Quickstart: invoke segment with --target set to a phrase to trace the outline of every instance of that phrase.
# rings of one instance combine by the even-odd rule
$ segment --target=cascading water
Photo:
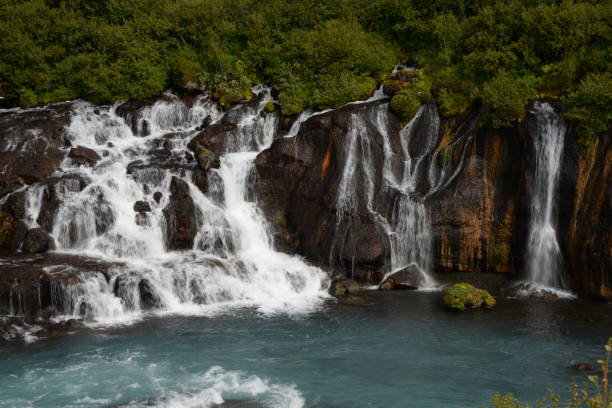
[[[274,138],[276,114],[264,114],[264,106],[270,99],[269,89],[259,87],[253,90],[260,98],[258,104],[244,105],[226,113],[239,116],[236,127],[226,138],[226,153],[220,157],[220,168],[208,170],[208,192],[204,194],[193,180],[194,175],[184,155],[187,145],[205,118],[214,123],[223,117],[215,104],[200,96],[191,107],[172,94],[141,111],[138,119],[119,117],[116,106],[99,107],[83,102],[76,103],[68,132],[72,144],[95,150],[102,159],[92,166],[79,166],[67,157],[62,166],[63,183],[85,179],[85,188],[55,187],[60,203],[52,228],[58,251],[100,258],[112,265],[104,272],[79,273],[78,278],[53,288],[55,302],[65,315],[85,317],[89,321],[103,324],[137,317],[146,309],[177,313],[211,313],[238,306],[253,306],[265,313],[306,311],[317,307],[326,295],[327,277],[320,269],[307,265],[299,258],[276,252],[262,214],[252,196],[252,164],[258,152],[270,146]],[[181,251],[168,251],[166,210],[172,199],[173,186],[186,183],[193,205],[197,227],[192,249]],[[27,191],[27,217],[31,226],[36,226],[43,186],[34,184]],[[136,212],[135,202],[144,202],[148,210]],[[47,273],[63,273],[61,265]]]
[[[336,200],[337,220],[334,243],[330,252],[330,264],[337,253],[342,253],[344,242],[350,234],[352,225],[359,220],[354,215],[364,208],[376,221],[388,238],[390,253],[390,261],[383,281],[392,274],[410,266],[415,267],[419,274],[419,287],[423,289],[436,288],[436,282],[430,274],[431,252],[431,229],[428,211],[421,197],[416,192],[417,171],[424,158],[430,156],[436,142],[439,128],[439,119],[434,107],[423,106],[412,121],[401,131],[400,136],[404,158],[403,166],[394,168],[392,164],[392,151],[387,128],[388,104],[380,104],[376,109],[365,114],[355,113],[351,115],[347,139],[344,163]],[[418,157],[412,158],[408,148],[409,141],[415,131],[415,124],[423,115],[428,122],[426,139],[431,143]],[[374,127],[382,139],[384,158],[382,175],[383,181],[381,191],[376,191],[376,165],[372,151],[375,142],[368,129]],[[389,214],[387,201],[389,196],[383,192],[392,191],[393,205]]]
[[[531,217],[529,238],[527,250],[528,290],[532,291],[558,289],[562,289],[564,285],[562,274],[562,266],[560,249],[556,236],[555,226],[556,210],[556,192],[559,179],[560,167],[566,129],[566,125],[562,118],[551,105],[537,101],[534,105],[534,111],[537,129],[533,139],[535,158],[532,199],[531,204]]]
[[[386,111],[379,111],[377,121],[385,142],[385,162],[384,173],[385,183],[388,187],[396,189],[399,193],[394,204],[391,215],[387,224],[390,234],[391,264],[388,272],[382,280],[383,282],[390,275],[411,265],[417,268],[420,274],[420,287],[424,289],[433,289],[438,285],[430,274],[431,258],[431,225],[429,213],[422,198],[417,196],[416,188],[419,166],[423,163],[423,159],[430,154],[435,146],[439,129],[439,118],[435,109],[428,105],[423,105],[414,117],[400,132],[400,138],[404,159],[404,165],[400,176],[389,166],[391,149],[386,128],[382,126],[386,122]],[[410,154],[409,143],[415,132],[415,125],[424,115],[427,121],[426,138],[429,142],[428,146],[418,156],[413,158]]]

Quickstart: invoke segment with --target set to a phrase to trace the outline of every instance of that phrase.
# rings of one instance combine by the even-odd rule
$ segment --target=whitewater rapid
[[[54,288],[54,296],[63,307],[62,319],[81,317],[93,325],[130,322],[147,312],[140,301],[144,287],[155,304],[154,311],[158,313],[199,314],[219,313],[235,307],[255,307],[263,313],[304,313],[318,308],[326,297],[328,278],[321,269],[307,264],[300,258],[275,251],[265,218],[255,200],[253,162],[259,152],[269,147],[275,137],[277,114],[264,112],[264,105],[271,100],[269,88],[256,87],[258,102],[238,107],[225,113],[204,96],[199,96],[191,106],[169,92],[163,99],[145,108],[135,117],[122,117],[116,113],[118,105],[102,107],[83,102],[75,103],[67,133],[73,147],[80,146],[94,150],[101,158],[94,166],[81,166],[68,157],[62,162],[61,180],[55,188],[60,204],[51,229],[57,252],[98,258],[111,264],[106,274],[90,272],[80,274],[80,280]],[[225,115],[232,115],[237,126],[226,139],[226,152],[220,156],[220,167],[208,170],[208,192],[203,193],[193,180],[195,167],[185,157],[187,145],[204,121],[214,124],[223,119]],[[187,185],[195,210],[197,231],[192,248],[180,251],[168,251],[165,210],[171,201],[171,184],[176,177]],[[36,227],[45,185],[34,184],[27,189],[26,213],[29,226]],[[136,201],[145,201],[150,208],[150,212],[135,212]],[[51,274],[65,271],[61,264],[46,271]],[[80,190],[80,180],[86,180],[87,185]],[[155,158],[163,153],[163,161]]]

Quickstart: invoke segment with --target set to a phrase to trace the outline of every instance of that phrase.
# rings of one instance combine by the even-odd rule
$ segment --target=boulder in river
[[[349,294],[356,294],[361,292],[362,290],[359,284],[353,280],[347,279],[341,279],[337,280],[333,280],[331,284],[329,289],[329,293],[333,296],[341,296]]]
[[[467,283],[458,283],[453,285],[445,290],[442,298],[446,306],[455,310],[461,310],[483,308],[490,309],[494,307],[496,303],[495,298],[489,293],[483,289],[479,289]]]
[[[416,265],[412,264],[405,268],[391,274],[379,285],[379,289],[383,290],[404,289],[417,289],[419,286],[421,278],[421,273]]]

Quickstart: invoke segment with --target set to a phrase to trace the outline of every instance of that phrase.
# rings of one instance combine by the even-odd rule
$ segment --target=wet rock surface
[[[46,252],[50,250],[55,248],[54,239],[44,230],[40,228],[33,228],[28,231],[24,239],[22,246],[22,251],[29,254],[36,253]]]
[[[66,284],[79,280],[78,274],[91,274],[102,273],[107,279],[110,275],[108,271],[114,267],[124,267],[122,263],[112,263],[95,258],[55,253],[37,254],[19,254],[1,253],[0,266],[0,315],[18,315],[26,317],[42,316],[46,309],[51,308],[55,311],[60,311],[62,305],[51,300],[51,286],[53,282]]]
[[[71,149],[68,155],[74,162],[80,165],[86,165],[84,164],[92,165],[101,160],[100,155],[94,150],[83,146],[79,146]]]
[[[386,277],[386,279],[379,285],[379,289],[384,290],[407,289],[416,289],[420,286],[422,278],[421,273],[415,265],[411,265],[401,270],[393,273]]]
[[[277,139],[270,148],[259,155],[255,163],[260,182],[259,196],[266,212],[277,228],[276,237],[280,246],[292,248],[316,262],[328,262],[332,250],[338,254],[332,258],[348,266],[353,263],[365,270],[361,275],[366,275],[381,268],[385,261],[387,239],[367,207],[367,200],[363,198],[368,185],[365,179],[358,183],[363,190],[358,193],[358,201],[350,214],[338,213],[337,199],[345,164],[348,158],[352,121],[356,114],[366,118],[364,130],[372,140],[373,162],[384,163],[383,146],[380,135],[373,124],[379,103],[351,105],[327,113],[314,116],[303,123],[297,136]],[[400,161],[399,120],[390,113],[388,126],[391,148]],[[382,166],[377,166],[373,180],[380,184]],[[343,222],[341,237],[337,237],[336,227]],[[373,186],[374,191],[380,191],[381,184]],[[295,242],[282,242],[286,237]],[[340,249],[336,239],[343,242]]]
[[[0,111],[0,166],[3,170],[0,179],[0,197],[23,186],[38,182],[51,175],[58,167],[64,155],[63,149],[71,143],[67,140],[65,126],[69,125],[71,104],[66,103],[52,105],[42,108],[23,110],[12,110]]]
[[[189,191],[189,185],[177,177],[173,177],[171,182],[170,191],[169,204],[164,208],[163,212],[166,223],[166,240],[168,249],[174,250],[189,249],[193,248],[194,240],[197,233],[197,227],[195,217],[195,207]]]

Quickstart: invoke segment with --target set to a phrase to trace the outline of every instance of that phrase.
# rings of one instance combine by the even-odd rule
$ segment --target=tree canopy
[[[168,87],[189,81],[198,82],[221,95],[248,95],[251,85],[262,81],[276,88],[283,112],[290,115],[307,108],[331,107],[369,95],[398,61],[419,67],[419,104],[424,94],[435,97],[444,115],[457,115],[481,105],[485,117],[498,127],[522,119],[526,102],[537,95],[560,98],[565,104],[566,115],[578,123],[578,129],[585,140],[606,129],[612,117],[611,31],[612,7],[604,0],[165,0],[0,0],[0,96],[24,106],[82,97],[98,103],[148,97]],[[418,96],[408,88],[397,95],[396,105],[413,106]]]

